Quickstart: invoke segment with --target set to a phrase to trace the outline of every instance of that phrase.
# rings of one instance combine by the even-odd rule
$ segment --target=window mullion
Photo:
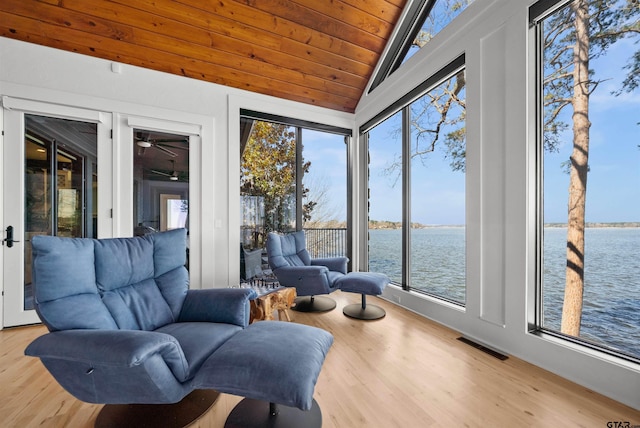
[[[543,247],[544,210],[543,203],[544,199],[543,190],[544,155],[543,144],[543,120],[544,122],[543,77],[544,73],[543,66],[543,35],[542,26],[539,22],[535,27],[536,45],[535,65],[536,69],[536,200],[537,205],[536,220],[536,281],[534,305],[534,324],[529,323],[529,331],[537,330],[543,323],[543,289],[542,285],[543,281],[542,275],[543,263]]]
[[[402,190],[402,198],[402,287],[407,290],[410,288],[411,256],[410,250],[411,246],[411,170],[410,172],[411,160],[410,152],[411,146],[411,109],[409,105],[402,109]]]
[[[295,229],[298,231],[303,230],[304,226],[303,221],[303,176],[304,172],[302,163],[303,155],[302,128],[296,127],[295,145],[296,157],[296,225]]]

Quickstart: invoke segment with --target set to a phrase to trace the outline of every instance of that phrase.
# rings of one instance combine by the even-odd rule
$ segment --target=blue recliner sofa
[[[269,265],[281,285],[289,287],[295,287],[298,296],[294,310],[305,312],[320,312],[332,310],[336,307],[336,303],[333,299],[318,295],[329,294],[338,289],[337,283],[340,278],[344,277],[347,272],[348,257],[311,258],[306,248],[306,243],[304,231],[298,231],[290,234],[280,234],[273,232],[268,233],[266,246]]]
[[[220,392],[243,396],[247,400],[266,402],[270,410],[277,403],[301,412],[318,406],[312,395],[322,365],[333,340],[332,334],[317,328],[293,323],[266,321],[249,325],[249,300],[256,297],[254,290],[235,288],[189,289],[189,276],[185,267],[186,233],[184,229],[131,238],[91,239],[38,236],[33,238],[33,276],[36,311],[50,332],[34,340],[25,351],[27,355],[38,357],[53,376],[65,389],[80,400],[92,403],[118,404],[143,403],[151,404],[176,403],[193,391],[212,389]]]

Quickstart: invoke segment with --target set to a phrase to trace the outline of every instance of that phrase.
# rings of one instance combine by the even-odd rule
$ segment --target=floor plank
[[[336,292],[331,295],[339,304],[332,312],[317,314],[289,312],[294,321],[324,328],[332,333],[335,339],[317,383],[315,396],[323,412],[323,428],[386,427],[456,427],[519,426],[542,427],[559,426],[606,427],[609,421],[629,421],[631,426],[640,424],[640,412],[623,405],[514,357],[502,361],[457,340],[458,333],[380,299],[368,298],[369,303],[381,305],[388,313],[382,320],[365,322],[345,317],[340,309],[348,303],[359,303],[360,297],[353,294]],[[0,330],[0,427],[92,427],[101,406],[80,402],[63,390],[52,378],[37,359],[24,356],[23,351],[29,342],[46,331],[41,325]],[[223,394],[211,411],[193,425],[197,428],[221,428],[232,407],[242,398]]]

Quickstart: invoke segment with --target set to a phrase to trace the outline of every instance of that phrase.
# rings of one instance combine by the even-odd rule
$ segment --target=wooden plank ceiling
[[[89,0],[0,0],[0,35],[6,37],[206,81],[341,111],[353,112],[407,0]]]

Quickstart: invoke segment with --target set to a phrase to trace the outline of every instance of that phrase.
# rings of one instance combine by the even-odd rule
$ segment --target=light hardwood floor
[[[324,428],[393,427],[413,428],[418,427],[607,427],[608,421],[629,421],[631,426],[640,424],[640,412],[609,399],[514,357],[501,361],[457,340],[460,334],[375,297],[368,300],[385,308],[387,316],[381,320],[370,322],[357,321],[343,316],[341,309],[345,304],[359,302],[359,295],[337,292],[332,294],[339,306],[333,311],[320,314],[291,313],[293,321],[318,326],[329,331],[335,336],[335,342],[328,355],[316,386],[315,397],[322,411]],[[23,351],[30,340],[46,332],[42,326],[0,330],[0,427],[91,427],[101,406],[80,402],[64,391],[52,378],[37,359],[23,356]],[[192,426],[200,428],[223,426],[227,415],[240,398],[223,394],[212,409]]]

